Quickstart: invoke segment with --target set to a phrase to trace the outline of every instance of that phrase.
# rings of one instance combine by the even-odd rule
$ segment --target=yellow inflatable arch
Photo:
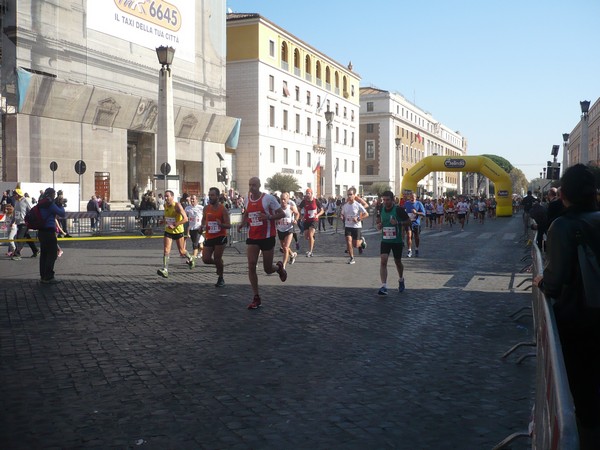
[[[484,156],[467,156],[459,157],[437,156],[430,156],[425,158],[416,164],[403,176],[402,183],[402,189],[403,193],[417,191],[417,183],[431,172],[477,172],[482,174],[494,182],[495,188],[495,196],[497,204],[496,215],[508,217],[512,216],[512,183],[510,177],[503,169],[490,159]]]

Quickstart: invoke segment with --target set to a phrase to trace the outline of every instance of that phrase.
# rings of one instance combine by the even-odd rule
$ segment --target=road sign
[[[171,167],[169,163],[166,162],[161,164],[160,170],[163,175],[168,175],[171,171]]]
[[[86,169],[86,165],[84,161],[82,160],[80,160],[75,163],[75,172],[79,175],[81,175],[85,173]]]
[[[53,160],[50,164],[50,169],[53,173],[54,172],[57,170],[58,166],[58,164],[54,161]]]

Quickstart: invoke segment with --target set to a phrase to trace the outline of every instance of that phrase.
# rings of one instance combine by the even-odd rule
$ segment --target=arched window
[[[307,74],[311,74],[312,72],[311,63],[311,59],[309,55],[306,55],[305,60],[305,71]]]
[[[331,71],[329,67],[330,66],[326,66],[325,73],[325,81],[328,88],[331,89]]]
[[[337,70],[334,73],[335,89],[335,93],[338,94],[340,93],[340,85],[339,74]]]
[[[315,72],[316,77],[316,81],[318,86],[321,86],[322,82],[322,69],[320,61],[317,61],[316,64],[316,74]]]
[[[343,76],[342,85],[343,83],[343,94],[344,98],[348,98],[349,97],[348,86],[348,81],[346,76]]]
[[[287,43],[283,40],[281,47],[281,67],[285,69],[286,70],[288,69],[289,59],[289,51]]]
[[[301,62],[300,51],[297,49],[295,49],[294,52],[294,70],[295,74],[299,76],[300,75],[301,67]]]

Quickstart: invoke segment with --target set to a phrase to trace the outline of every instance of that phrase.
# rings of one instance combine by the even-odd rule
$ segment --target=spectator
[[[575,406],[580,435],[581,449],[600,449],[600,359],[597,354],[600,344],[600,310],[586,306],[580,271],[578,262],[576,232],[584,218],[590,224],[591,242],[600,242],[600,213],[597,209],[595,179],[590,169],[580,163],[568,168],[561,179],[560,196],[565,208],[562,215],[554,220],[548,231],[546,260],[542,276],[536,276],[532,282],[549,297],[557,299],[553,306],[569,383]]]
[[[16,188],[13,192],[14,204],[14,218],[17,229],[17,233],[15,237],[17,240],[24,239],[28,239],[28,244],[32,251],[32,257],[38,257],[39,251],[35,243],[28,232],[28,228],[25,222],[25,216],[31,208],[31,205],[24,196],[22,191],[20,188]],[[17,242],[14,253],[11,259],[14,260],[21,260],[21,251],[24,246],[24,242]]]
[[[87,204],[86,210],[93,214],[90,218],[90,227],[93,233],[97,229],[98,223],[98,219],[100,212],[101,214],[101,209],[99,204],[98,199],[94,193],[91,197]]]
[[[54,284],[58,282],[55,278],[54,268],[58,253],[58,249],[56,229],[57,217],[65,217],[65,212],[64,207],[54,202],[55,192],[53,188],[47,188],[44,193],[43,197],[40,197],[39,206],[42,217],[44,221],[44,226],[38,230],[38,238],[40,242],[41,252],[39,267],[40,273],[40,282],[43,284]]]

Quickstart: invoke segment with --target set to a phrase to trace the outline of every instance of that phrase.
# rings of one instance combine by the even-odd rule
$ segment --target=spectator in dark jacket
[[[55,197],[55,190],[51,188],[47,188],[44,193],[43,197],[39,199],[39,206],[42,217],[44,221],[44,226],[38,230],[38,237],[40,244],[40,282],[43,284],[54,284],[58,282],[55,278],[54,267],[58,252],[58,248],[56,230],[56,221],[57,217],[65,217],[65,210],[63,206],[58,204],[54,201]]]
[[[101,212],[101,209],[99,204],[96,195],[92,195],[90,200],[88,201],[86,209],[88,213],[89,212],[95,213],[94,217],[90,217],[90,227],[93,232],[97,227],[98,217]]]

